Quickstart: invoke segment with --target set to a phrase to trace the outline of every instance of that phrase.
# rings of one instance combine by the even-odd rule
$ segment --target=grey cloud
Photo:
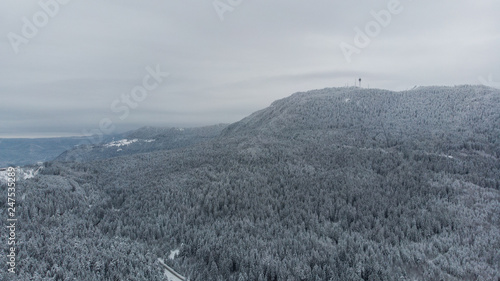
[[[418,85],[446,84],[480,84],[478,77],[500,77],[500,55],[497,51],[500,44],[500,32],[496,12],[500,7],[497,1],[443,1],[437,2],[400,0],[404,10],[393,18],[361,53],[354,55],[351,63],[347,63],[338,45],[342,42],[353,44],[355,27],[364,28],[373,18],[370,12],[385,9],[390,0],[364,1],[244,1],[231,12],[224,13],[224,21],[220,20],[210,1],[195,2],[189,1],[70,1],[26,44],[19,45],[19,54],[14,53],[7,35],[11,32],[22,35],[23,17],[30,19],[40,8],[37,1],[0,1],[0,33],[4,39],[0,41],[0,113],[3,122],[0,128],[0,137],[62,134],[80,134],[81,130],[95,128],[101,118],[111,118],[119,131],[147,125],[164,126],[192,126],[233,122],[293,92],[326,87],[352,85],[357,76],[372,87],[402,90]],[[142,83],[146,67],[160,65],[170,76],[122,121],[110,108],[112,102]]]

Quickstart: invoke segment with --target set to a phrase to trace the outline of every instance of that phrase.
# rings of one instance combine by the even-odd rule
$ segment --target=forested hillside
[[[88,162],[48,162],[37,177],[19,183],[19,257],[18,280],[164,280],[157,257],[191,280],[445,280],[500,280],[500,91],[482,86],[460,86],[456,87],[424,87],[402,92],[354,88],[332,88],[294,94],[225,128],[219,136],[178,149],[162,150]],[[6,186],[2,184],[0,196],[0,216],[5,217]],[[179,248],[179,255],[174,259],[168,259],[170,251]],[[11,280],[4,272],[0,280]]]
[[[92,144],[80,145],[59,155],[55,160],[63,162],[86,162],[140,153],[152,152],[153,151],[174,149],[185,147],[201,142],[207,141],[218,136],[227,125],[223,124],[194,128],[166,128],[144,127],[137,130],[125,133],[113,139],[99,144]]]

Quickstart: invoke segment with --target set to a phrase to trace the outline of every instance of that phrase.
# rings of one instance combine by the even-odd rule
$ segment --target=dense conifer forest
[[[36,177],[19,182],[18,272],[15,278],[2,271],[0,280],[165,280],[158,258],[191,280],[263,281],[288,280],[500,280],[500,91],[482,86],[459,86],[455,87],[420,87],[410,91],[395,92],[377,89],[333,88],[297,93],[222,129],[217,136],[177,148],[160,149],[104,159],[88,158],[83,161],[48,161]],[[2,184],[0,192],[0,217],[6,217],[6,184]],[[170,252],[179,249],[179,255],[169,260]]]

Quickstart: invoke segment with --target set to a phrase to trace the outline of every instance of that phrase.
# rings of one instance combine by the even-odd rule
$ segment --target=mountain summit
[[[366,147],[381,146],[390,147],[400,145],[429,149],[429,145],[434,149],[446,150],[472,146],[500,158],[500,151],[494,149],[499,147],[500,126],[500,91],[495,89],[482,86],[459,86],[457,87],[421,87],[408,91],[395,92],[377,89],[347,88],[329,88],[297,93],[289,97],[274,102],[267,108],[259,111],[231,125],[223,131],[223,136],[236,136],[257,134],[279,136],[288,136],[292,133],[314,132],[335,142]]]

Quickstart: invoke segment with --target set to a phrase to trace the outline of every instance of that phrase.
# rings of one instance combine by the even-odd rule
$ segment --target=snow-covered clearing
[[[122,140],[110,142],[110,143],[103,145],[106,147],[111,147],[115,146],[118,147],[128,145],[138,141],[138,139],[126,140],[128,139],[122,139]]]

